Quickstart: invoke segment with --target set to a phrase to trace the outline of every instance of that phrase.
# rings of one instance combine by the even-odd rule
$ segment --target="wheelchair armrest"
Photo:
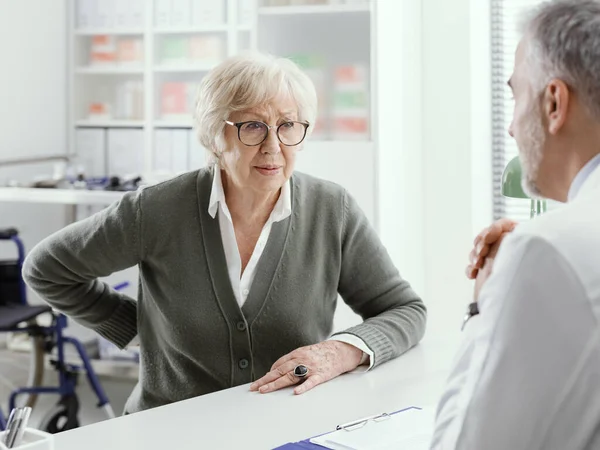
[[[17,229],[15,228],[0,228],[0,239],[10,239],[15,236],[19,234]]]

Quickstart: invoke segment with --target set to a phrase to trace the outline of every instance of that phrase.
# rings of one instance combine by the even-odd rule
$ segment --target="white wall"
[[[66,0],[26,0],[10,1],[2,0],[0,4],[0,53],[2,60],[0,71],[0,185],[4,185],[7,181],[30,182],[33,176],[41,174],[52,175],[53,163],[47,163],[13,166],[3,166],[3,162],[24,158],[62,154],[66,154],[66,47]],[[45,236],[63,226],[66,212],[64,207],[47,205],[24,205],[0,203],[0,227],[14,226],[20,229],[25,244],[28,249]],[[0,257],[12,257],[15,253],[12,245],[0,240]]]
[[[377,7],[378,67],[378,118],[379,159],[378,166],[379,226],[383,240],[401,271],[423,297],[429,309],[428,339],[436,339],[458,331],[466,305],[472,299],[472,283],[465,278],[464,270],[475,233],[491,221],[490,92],[489,15],[487,2],[480,0],[376,0]]]
[[[425,260],[423,250],[423,200],[422,183],[423,161],[422,128],[422,68],[421,25],[422,19],[421,0],[376,0],[375,48],[376,62],[374,77],[377,81],[377,93],[376,112],[373,119],[378,151],[378,157],[376,175],[378,226],[383,241],[403,276],[409,281],[420,295],[426,296]]]
[[[430,331],[443,326],[449,321],[457,328],[464,313],[464,308],[472,297],[471,284],[465,279],[464,270],[473,237],[472,224],[471,139],[471,113],[470,0],[423,0],[423,145],[424,237],[424,252],[426,264],[426,286],[425,295],[432,307]]]

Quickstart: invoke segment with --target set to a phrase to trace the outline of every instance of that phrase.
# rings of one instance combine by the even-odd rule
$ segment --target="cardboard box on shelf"
[[[195,83],[177,82],[165,82],[162,86],[161,90],[160,109],[160,115],[162,119],[171,120],[188,120],[192,116],[197,86]]]
[[[185,83],[177,82],[166,82],[162,85],[161,96],[161,114],[162,118],[170,119],[176,119],[186,115],[186,87]]]
[[[332,105],[332,137],[336,139],[365,140],[369,138],[369,125],[370,113],[368,89],[368,69],[365,64],[356,63],[336,67],[334,71]]]
[[[122,38],[117,41],[117,60],[119,64],[139,64],[143,62],[143,43],[141,39],[129,38]]]
[[[92,120],[107,120],[112,118],[111,108],[109,103],[104,102],[91,102],[88,108],[88,118]]]
[[[102,35],[96,35],[91,38],[90,58],[89,65],[106,65],[115,64],[116,60],[116,52],[117,48],[116,43],[116,39],[114,36]]]
[[[189,58],[196,63],[200,62],[209,63],[217,63],[223,60],[225,52],[225,43],[223,38],[218,35],[198,35],[190,38],[189,43]]]
[[[189,58],[189,39],[185,37],[173,36],[163,38],[161,46],[161,52],[160,59],[162,63],[170,64],[187,62]]]

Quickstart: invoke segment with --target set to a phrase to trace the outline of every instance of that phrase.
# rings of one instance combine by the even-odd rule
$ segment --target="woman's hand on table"
[[[284,356],[275,362],[268,373],[250,385],[250,390],[266,393],[294,385],[299,384],[294,390],[294,394],[301,394],[313,388],[342,374],[353,370],[360,364],[363,353],[360,349],[344,342],[333,340],[299,348]],[[304,365],[308,370],[307,375],[302,378],[294,375],[294,369],[299,365]]]

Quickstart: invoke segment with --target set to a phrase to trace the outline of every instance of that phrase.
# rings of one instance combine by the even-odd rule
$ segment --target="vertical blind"
[[[507,84],[513,70],[515,52],[520,39],[519,26],[525,12],[529,9],[541,3],[543,0],[489,0],[491,4],[491,23],[492,93],[492,147],[493,207],[494,219],[505,217],[520,221],[529,219],[530,205],[528,200],[507,198],[501,195],[501,179],[504,168],[509,161],[518,154],[516,143],[508,134],[508,128],[512,120],[513,106],[512,94]]]

